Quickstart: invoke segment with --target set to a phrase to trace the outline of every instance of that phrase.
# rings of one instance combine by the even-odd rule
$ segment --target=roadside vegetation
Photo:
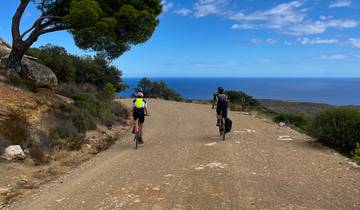
[[[308,115],[301,112],[275,112],[261,105],[261,103],[257,100],[243,92],[239,91],[226,91],[231,101],[230,109],[237,111],[255,111],[270,117],[275,123],[285,123],[291,127],[307,134],[315,138],[326,145],[335,149],[344,154],[352,157],[354,161],[360,164],[360,111],[357,109],[349,107],[331,107],[325,108],[318,112],[312,115]]]
[[[116,93],[122,91],[127,87],[123,82],[121,78],[121,71],[114,66],[110,65],[109,61],[103,57],[99,56],[91,57],[81,57],[72,55],[66,52],[64,48],[57,46],[47,45],[39,48],[33,48],[28,51],[28,54],[37,58],[39,62],[52,69],[59,80],[59,89],[55,92],[60,95],[66,97],[71,101],[56,104],[49,109],[47,115],[51,117],[49,125],[46,131],[40,131],[31,127],[28,121],[26,114],[23,109],[10,110],[5,120],[0,121],[0,134],[1,142],[0,147],[0,152],[9,145],[19,145],[24,149],[28,149],[30,155],[36,163],[47,162],[44,157],[46,153],[52,153],[55,149],[68,150],[76,150],[80,149],[82,144],[86,143],[85,135],[87,131],[94,130],[100,125],[111,128],[114,123],[125,125],[129,116],[128,110],[118,103],[114,101]]]
[[[169,87],[168,86],[164,81],[152,81],[148,78],[142,78],[138,83],[137,87],[135,88],[135,92],[139,92],[139,91],[143,92],[144,96],[148,98],[158,98],[168,100],[178,101],[182,101],[184,100],[181,95],[174,90]]]

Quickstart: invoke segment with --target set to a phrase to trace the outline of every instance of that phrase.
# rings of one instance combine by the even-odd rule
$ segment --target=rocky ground
[[[107,127],[99,125],[97,130],[87,132],[85,139],[86,144],[83,144],[80,151],[68,151],[60,150],[50,151],[44,150],[47,159],[43,165],[38,165],[30,156],[28,149],[24,149],[26,155],[25,160],[16,161],[6,160],[0,156],[0,207],[5,203],[11,202],[19,198],[19,196],[26,195],[30,193],[41,185],[55,179],[61,175],[69,171],[85,161],[89,159],[107,147],[123,135],[128,132],[129,126],[117,126],[111,129]],[[52,117],[51,112],[52,108],[57,105],[63,103],[72,103],[71,99],[52,93],[47,90],[40,90],[36,93],[5,84],[0,82],[0,123],[7,119],[11,110],[23,110],[30,127],[30,132],[31,138],[35,138],[40,133],[47,133],[56,118]]]
[[[146,119],[145,132],[145,144],[138,150],[134,149],[133,135],[129,133],[118,141],[113,147],[53,182],[42,186],[30,196],[26,196],[4,209],[144,209],[170,209],[174,210],[185,209],[360,209],[360,169],[348,159],[331,149],[322,146],[308,137],[285,126],[281,127],[266,119],[258,118],[247,113],[230,112],[230,116],[233,121],[233,131],[227,135],[226,142],[220,139],[215,125],[214,112],[208,105],[151,100],[149,100],[151,116]],[[123,103],[130,104],[130,100],[122,100]]]

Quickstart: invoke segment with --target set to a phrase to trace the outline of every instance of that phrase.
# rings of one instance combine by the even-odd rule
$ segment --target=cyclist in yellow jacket
[[[143,143],[142,134],[142,130],[143,124],[145,120],[145,115],[148,115],[147,103],[142,92],[138,92],[134,101],[133,102],[133,116],[134,122],[133,133],[135,133],[135,127],[138,119],[139,123],[138,126],[138,128],[140,132],[140,143]]]

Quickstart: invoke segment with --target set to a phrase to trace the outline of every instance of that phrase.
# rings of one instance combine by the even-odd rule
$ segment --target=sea
[[[156,81],[164,80],[166,84],[177,92],[185,99],[199,99],[204,100],[211,99],[218,86],[222,86],[227,90],[240,90],[258,99],[269,99],[304,102],[323,103],[334,105],[360,105],[360,78],[150,78],[151,80]],[[129,97],[134,93],[134,89],[141,78],[124,78],[123,80],[129,87],[128,89],[117,94],[122,97]]]

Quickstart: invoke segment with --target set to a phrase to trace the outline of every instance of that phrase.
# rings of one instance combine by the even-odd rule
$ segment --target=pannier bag
[[[230,132],[232,128],[232,120],[231,122],[230,118],[226,118],[225,121],[225,129],[226,133]]]

